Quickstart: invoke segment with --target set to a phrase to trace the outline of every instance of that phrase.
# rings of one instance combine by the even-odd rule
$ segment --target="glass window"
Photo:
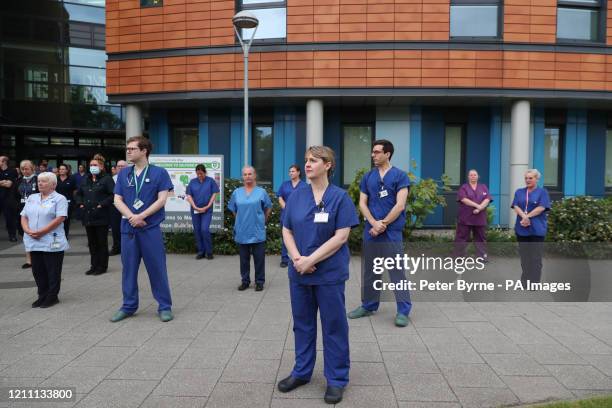
[[[104,87],[99,87],[79,85],[68,85],[67,87],[70,97],[70,101],[73,103],[102,104],[106,104],[107,98]]]
[[[265,8],[263,9],[249,9],[248,11],[254,14],[259,20],[259,24],[255,35],[255,39],[261,39],[286,38],[286,8]],[[252,34],[252,29],[243,29],[242,34],[243,38],[250,38]]]
[[[141,7],[159,7],[163,6],[163,0],[142,0],[140,1]]]
[[[455,186],[459,186],[461,183],[462,170],[463,126],[461,125],[447,125],[445,128],[444,164],[444,173],[449,179],[450,185]]]
[[[172,127],[172,134],[171,145],[173,154],[197,154],[199,146],[198,141],[199,137],[197,127]]]
[[[253,144],[252,149],[253,165],[257,172],[257,180],[266,183],[271,183],[273,178],[273,125],[253,125]]]
[[[90,66],[88,67],[106,68],[106,61],[107,57],[105,51],[99,50],[81,48],[69,47],[69,54],[67,64],[71,65]]]
[[[66,83],[74,84],[79,85],[106,86],[106,77],[104,69],[94,68],[81,67],[69,66],[68,78],[66,78]]]
[[[64,3],[75,3],[87,5],[91,6],[104,7],[105,7],[105,0],[71,0],[69,1],[64,1]]]
[[[606,144],[605,172],[605,188],[612,188],[612,130],[608,129],[606,137],[607,137]]]
[[[49,79],[48,68],[42,65],[37,66],[29,66],[24,69],[25,91],[25,99],[48,99],[49,95],[49,87],[48,83]]]
[[[544,134],[544,187],[551,187],[556,189],[560,188],[560,161],[561,131],[559,127],[546,127]]]
[[[343,166],[343,184],[348,185],[352,183],[356,174],[360,169],[365,168],[369,169],[371,166],[371,154],[373,131],[372,126],[366,125],[345,125],[343,129],[343,154],[342,158]]]
[[[24,144],[27,146],[43,145],[47,145],[49,141],[47,136],[35,136],[25,135],[23,141],[24,139]]]
[[[488,5],[478,4],[473,4],[457,5],[453,4],[450,8],[450,37],[499,37],[499,29],[498,25],[500,8],[497,4]]]
[[[558,1],[557,20],[557,40],[583,41],[596,42],[601,41],[606,38],[601,31],[605,31],[605,27],[602,6],[605,2],[598,0],[573,0],[569,1],[565,0]]]
[[[78,142],[79,146],[101,146],[102,144],[102,139],[100,138],[92,138],[82,137],[78,139]]]
[[[68,14],[68,19],[71,21],[78,21],[94,23],[105,24],[105,9],[100,7],[95,7],[72,4],[65,3],[64,5],[65,9]]]
[[[50,139],[50,144],[53,145],[65,145],[74,146],[75,142],[74,137],[58,137],[52,136]]]

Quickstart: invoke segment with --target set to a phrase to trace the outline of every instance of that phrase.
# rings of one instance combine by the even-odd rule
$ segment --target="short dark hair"
[[[383,152],[386,153],[390,153],[389,160],[393,155],[394,151],[394,147],[392,143],[389,141],[385,139],[380,139],[373,142],[372,146],[381,145],[383,146]]]
[[[198,164],[195,168],[196,173],[198,171],[204,171],[202,172],[207,173],[206,166],[205,168],[204,164]]]
[[[293,164],[289,167],[290,171],[291,169],[295,169],[301,176],[301,169],[299,165],[297,164]]]
[[[146,156],[149,157],[153,150],[153,145],[149,139],[143,136],[133,136],[129,138],[128,138],[126,142],[126,146],[131,143],[133,142],[137,142],[138,144],[138,148],[141,150],[146,149],[147,151]]]

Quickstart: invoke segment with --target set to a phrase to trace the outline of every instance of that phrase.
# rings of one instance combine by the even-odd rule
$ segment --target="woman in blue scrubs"
[[[213,206],[216,196],[219,192],[219,188],[214,179],[206,176],[207,171],[203,164],[198,164],[195,169],[197,177],[191,180],[188,185],[186,191],[186,201],[190,204],[191,208],[192,222],[196,239],[198,251],[196,259],[201,259],[205,257],[208,259],[213,259],[212,246],[212,240],[210,232],[210,225],[212,218]]]
[[[309,382],[315,365],[317,336],[317,310],[320,315],[323,334],[324,374],[328,381],[324,401],[331,404],[341,402],[344,388],[348,384],[350,363],[349,352],[348,325],[345,306],[345,282],[349,277],[349,267],[350,253],[347,245],[350,229],[358,225],[359,221],[355,207],[346,191],[328,182],[335,165],[335,156],[333,150],[325,146],[311,146],[306,153],[305,173],[311,184],[295,191],[287,202],[283,227],[283,237],[291,259],[289,270],[291,304],[294,324],[295,350],[295,365],[290,375],[278,383],[279,392],[288,392]]]
[[[539,283],[541,279],[543,243],[547,232],[547,214],[550,209],[550,199],[546,189],[538,187],[538,181],[541,173],[536,169],[530,169],[525,172],[524,176],[526,187],[518,189],[515,193],[513,201],[511,206],[517,215],[515,223],[515,232],[519,246],[522,271],[521,280],[523,287],[527,286],[528,281],[532,283]]]
[[[239,292],[245,290],[250,286],[250,258],[253,254],[255,270],[255,291],[262,291],[265,283],[265,259],[266,223],[271,212],[272,203],[266,191],[256,185],[256,170],[251,166],[245,166],[242,171],[242,175],[244,186],[234,190],[227,208],[235,215],[234,234],[234,240],[239,244],[241,284],[238,288]]]
[[[301,169],[297,164],[293,164],[289,169],[289,175],[290,179],[282,183],[277,193],[279,204],[281,208],[281,214],[280,219],[282,225],[286,204],[291,194],[298,188],[302,187],[307,184],[301,180]],[[288,266],[289,260],[286,247],[283,240],[281,244],[281,260],[280,267],[284,268]]]

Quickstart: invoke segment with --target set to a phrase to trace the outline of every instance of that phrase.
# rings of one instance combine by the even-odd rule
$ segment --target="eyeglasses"
[[[136,147],[127,147],[126,150],[128,152],[134,151],[141,150],[140,148]]]

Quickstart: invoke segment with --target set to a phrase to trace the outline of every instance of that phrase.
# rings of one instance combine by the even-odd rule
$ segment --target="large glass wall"
[[[73,139],[72,148],[79,145],[77,141],[82,137],[85,144],[88,138],[98,139],[119,137],[124,126],[122,106],[109,104],[106,92],[105,13],[103,0],[73,0],[69,1],[33,0],[2,0],[0,5],[0,94],[2,101],[0,113],[3,118],[0,137],[15,137],[16,154],[25,158],[26,146],[32,137],[40,137],[49,143],[48,155],[56,154],[53,146],[66,146],[70,143],[59,142]],[[52,129],[41,133],[39,128]],[[27,144],[25,133],[30,135]]]

